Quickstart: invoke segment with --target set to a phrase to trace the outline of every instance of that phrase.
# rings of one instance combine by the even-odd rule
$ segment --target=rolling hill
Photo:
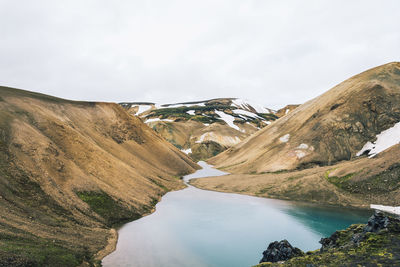
[[[136,219],[151,212],[162,195],[171,190],[184,188],[179,176],[192,172],[199,167],[186,155],[164,140],[139,119],[130,115],[119,104],[70,101],[36,93],[0,86],[0,210],[0,263],[11,266],[60,266],[93,265],[107,253],[111,252],[116,242],[116,232],[112,227],[121,223]]]

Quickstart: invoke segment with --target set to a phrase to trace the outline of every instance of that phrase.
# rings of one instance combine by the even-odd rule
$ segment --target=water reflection
[[[359,209],[336,207],[320,206],[305,204],[297,203],[292,207],[281,210],[300,222],[311,230],[325,237],[329,236],[334,232],[338,230],[342,230],[354,223],[366,223],[367,219],[372,215],[372,211],[364,209]]]

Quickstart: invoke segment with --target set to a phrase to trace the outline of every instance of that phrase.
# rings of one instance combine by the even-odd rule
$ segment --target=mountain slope
[[[159,198],[169,190],[174,190],[184,187],[178,176],[195,171],[199,167],[185,155],[155,133],[139,119],[129,115],[119,104],[107,103],[76,102],[12,88],[0,87],[0,210],[0,262],[15,266],[21,265],[44,266],[76,266],[82,262],[93,263],[111,249],[116,240],[115,230],[111,229],[112,225],[138,218],[151,211]],[[95,257],[92,255],[106,248]],[[109,242],[111,246],[105,247]]]
[[[400,63],[396,62],[374,68],[353,77],[336,86],[322,95],[299,106],[295,110],[256,133],[239,144],[209,160],[219,168],[223,168],[231,172],[246,173],[256,173],[330,165],[343,160],[349,160],[355,157],[358,151],[369,141],[373,141],[379,133],[394,126],[400,119]]]
[[[286,199],[347,206],[368,207],[372,204],[381,204],[393,206],[400,205],[400,86],[400,63],[391,63],[370,70],[345,81],[319,97],[308,102],[248,138],[238,145],[222,153],[209,161],[217,163],[220,168],[235,173],[214,179],[208,178],[193,180],[193,185],[204,189],[253,195],[264,197]]]
[[[247,101],[235,98],[220,98],[211,100],[159,105],[152,103],[135,102],[131,103],[120,103],[128,112],[139,117],[167,140],[190,155],[195,160],[203,160],[216,155],[221,152],[245,139],[246,137],[269,124],[277,118],[275,111]]]

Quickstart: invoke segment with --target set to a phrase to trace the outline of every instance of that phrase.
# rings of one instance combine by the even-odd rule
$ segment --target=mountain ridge
[[[158,104],[146,102],[124,102],[120,103],[129,113],[140,118],[168,141],[189,155],[195,160],[205,160],[238,143],[252,133],[269,124],[277,118],[274,110],[236,98],[217,98],[209,100],[199,101],[182,102],[171,104]]]

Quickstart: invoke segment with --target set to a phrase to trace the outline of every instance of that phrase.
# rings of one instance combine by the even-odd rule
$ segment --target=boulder
[[[387,227],[389,223],[389,218],[382,213],[383,212],[375,211],[374,215],[372,215],[369,219],[367,224],[364,228],[364,232],[377,232],[382,229],[387,228]]]
[[[272,262],[285,261],[294,257],[301,256],[305,253],[298,248],[294,247],[286,240],[281,240],[283,241],[277,241],[270,243],[267,249],[263,253],[263,257],[260,261],[260,263],[265,262]]]

